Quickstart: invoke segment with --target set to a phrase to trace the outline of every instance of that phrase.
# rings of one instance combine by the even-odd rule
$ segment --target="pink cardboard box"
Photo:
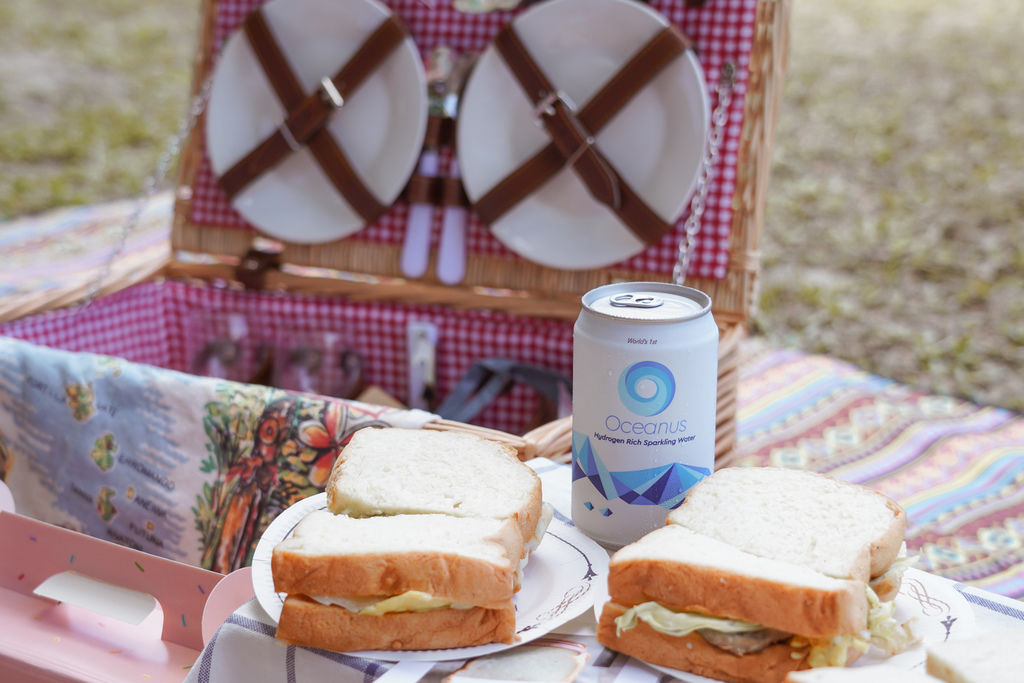
[[[181,681],[195,662],[206,641],[229,614],[252,595],[248,569],[236,571],[229,581],[221,574],[158,557],[14,514],[10,493],[0,481],[0,681]]]

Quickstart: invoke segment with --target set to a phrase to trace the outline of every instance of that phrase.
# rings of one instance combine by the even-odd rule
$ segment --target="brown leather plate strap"
[[[616,180],[607,163],[593,146],[593,138],[578,119],[573,107],[553,85],[537,64],[519,38],[513,24],[509,23],[495,38],[494,44],[534,107],[537,120],[544,126],[562,157],[572,166],[597,201],[614,209],[619,205],[620,197]]]
[[[692,46],[691,41],[675,27],[669,26],[659,32],[642,48],[585,104],[576,117],[585,130],[595,135],[641,90],[668,64]],[[475,202],[474,209],[485,223],[493,223],[514,206],[537,190],[562,168],[566,160],[553,141],[520,166]],[[646,243],[657,242],[671,227],[653,212],[623,179],[615,172],[621,197],[617,213],[626,225]]]
[[[406,188],[404,198],[409,203],[429,204],[437,206],[461,206],[466,207],[471,205],[460,179],[451,177],[424,176],[417,173],[412,175]]]
[[[628,60],[585,105],[579,115],[581,122],[594,132],[599,131],[641,90],[660,73],[662,69],[693,46],[692,41],[674,26],[666,26]]]
[[[454,119],[447,116],[443,116],[432,114],[428,116],[427,127],[423,145],[427,149],[433,149],[452,146],[454,142]]]
[[[440,192],[436,181],[436,177],[426,176],[416,173],[411,176],[405,190],[405,200],[411,204],[438,204]]]
[[[217,180],[230,200],[257,177],[303,146],[308,147],[327,177],[355,211],[367,222],[372,222],[387,209],[372,194],[352,168],[343,152],[326,128],[328,119],[402,41],[408,34],[403,24],[394,16],[383,22],[364,42],[352,57],[332,79],[322,79],[320,88],[306,95],[261,12],[259,8],[248,15],[244,24],[244,31],[265,74],[287,113],[285,120],[278,129]]]
[[[464,188],[459,178],[451,177],[442,177],[441,182],[440,204],[447,207],[462,206],[469,206],[469,201]]]

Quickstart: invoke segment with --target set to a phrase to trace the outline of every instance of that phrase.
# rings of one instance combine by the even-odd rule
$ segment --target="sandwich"
[[[326,487],[328,509],[312,512],[274,549],[271,568],[276,591],[287,594],[278,625],[277,638],[290,643],[336,650],[418,650],[473,646],[493,642],[512,643],[515,638],[514,593],[519,590],[529,553],[538,546],[554,510],[542,502],[541,481],[534,471],[519,460],[513,448],[469,434],[392,428],[365,428],[356,432],[335,462]]]
[[[683,504],[668,514],[667,523],[680,525],[731,544],[753,554],[809,567],[829,576],[866,581],[881,601],[891,601],[898,593],[904,571],[910,564],[903,541],[906,525],[906,513],[899,504],[877,491],[813,472],[775,467],[738,467],[720,470],[689,492]]]
[[[364,517],[406,514],[442,514],[451,516],[508,519],[515,523],[524,542],[524,557],[539,544],[554,511],[542,503],[541,483],[537,474],[519,460],[513,447],[466,433],[394,428],[364,428],[355,433],[334,464],[326,488],[329,510],[353,517]]]
[[[287,593],[278,624],[277,638],[292,644],[342,651],[371,650],[419,650],[470,646],[493,642],[512,643],[515,638],[515,609],[516,571],[524,549],[520,532],[511,520],[460,517],[432,514],[354,518],[318,509],[301,520],[290,536],[275,547],[271,561],[275,591]]]
[[[856,660],[872,643],[895,653],[915,642],[911,633],[892,617],[902,572],[898,569],[905,525],[905,513],[897,504],[879,493],[817,474],[777,468],[735,468],[718,471],[692,488],[683,504],[667,516],[666,525],[617,551],[610,561],[608,583],[610,600],[602,607],[597,639],[607,646],[649,662],[734,683],[780,683],[790,671],[823,666],[843,666]],[[871,586],[872,582],[884,591],[883,600]]]

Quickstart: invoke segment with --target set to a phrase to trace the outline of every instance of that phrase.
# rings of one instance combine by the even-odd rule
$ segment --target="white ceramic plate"
[[[922,571],[911,568],[906,571],[896,602],[895,618],[902,623],[913,620],[912,627],[921,639],[922,643],[895,656],[887,657],[882,651],[873,647],[850,666],[855,667],[883,664],[909,669],[921,668],[925,659],[925,644],[969,637],[975,633],[974,611],[960,593],[955,590],[949,582]],[[688,683],[718,683],[717,680],[662,666],[645,662],[649,666]],[[595,610],[598,620],[603,605],[608,599],[607,582],[598,588]]]
[[[387,205],[395,201],[412,172],[422,148],[427,118],[425,73],[413,39],[407,38],[331,117],[327,127],[353,167],[378,200]],[[244,218],[270,236],[297,243],[318,243],[343,237],[363,228],[363,221],[328,180],[307,148],[293,153],[251,183],[236,196],[231,204]],[[391,11],[376,0],[272,0],[263,6],[265,17],[306,93],[315,90],[323,76],[333,76]],[[215,69],[206,120],[207,150],[214,172],[219,176],[277,129],[286,115],[242,32],[237,30],[226,42]]]
[[[655,212],[672,223],[682,214],[697,182],[708,128],[709,108],[703,72],[692,50],[688,51],[666,67],[614,117],[596,137],[596,146]],[[522,41],[552,82],[582,107],[632,55],[668,23],[659,13],[633,0],[549,0],[522,13],[514,22]],[[574,171],[565,168],[489,227],[495,236],[518,255],[546,266],[568,269],[602,267],[636,254],[645,247],[611,211],[593,199]],[[462,97],[457,126],[457,148],[464,186],[469,197],[475,201],[550,141],[545,131],[535,123],[531,105],[492,44],[479,58]]]
[[[496,643],[473,647],[423,651],[361,651],[348,654],[387,661],[438,661],[459,660],[499,652],[541,637],[562,624],[592,608],[594,591],[604,589],[609,558],[605,550],[573,527],[555,518],[551,523],[539,547],[532,555],[525,569],[522,587],[515,599],[518,642],[514,645]],[[271,559],[274,546],[289,536],[300,520],[313,510],[326,508],[326,494],[322,493],[303,500],[282,512],[270,525],[258,543],[252,562],[252,578],[255,595],[260,605],[275,622],[279,619],[285,594],[274,592]]]

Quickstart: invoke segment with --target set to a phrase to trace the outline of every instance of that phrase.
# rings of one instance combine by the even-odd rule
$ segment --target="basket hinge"
[[[267,270],[279,268],[281,260],[281,252],[264,248],[252,247],[243,256],[235,270],[235,278],[244,285],[246,289],[264,289]]]

